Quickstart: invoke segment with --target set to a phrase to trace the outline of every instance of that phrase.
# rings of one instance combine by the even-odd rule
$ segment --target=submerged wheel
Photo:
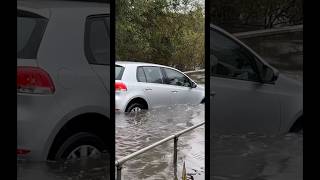
[[[56,154],[55,159],[58,160],[71,160],[75,159],[97,157],[101,157],[102,153],[107,152],[108,148],[101,138],[93,134],[85,132],[81,132],[75,134],[68,138],[67,139],[60,147]]]
[[[135,113],[139,112],[144,109],[146,109],[146,108],[143,104],[137,103],[131,103],[133,104],[129,105],[126,111],[126,112]]]

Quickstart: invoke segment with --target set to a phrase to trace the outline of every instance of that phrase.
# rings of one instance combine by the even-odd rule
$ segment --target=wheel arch
[[[52,131],[47,139],[44,149],[43,154],[44,152],[43,157],[46,159],[50,159],[49,157],[53,154],[56,149],[55,150],[51,149],[60,141],[56,142],[58,137],[59,139],[62,132],[63,134],[66,129],[66,127],[72,127],[70,126],[75,125],[78,123],[88,124],[92,124],[92,126],[97,123],[97,126],[104,127],[101,125],[109,125],[105,127],[111,127],[112,123],[110,123],[110,119],[108,115],[107,116],[106,111],[101,108],[95,108],[91,107],[89,108],[81,108],[73,111],[64,116],[57,124]],[[87,123],[90,117],[97,117],[97,120],[94,120],[94,124],[90,119],[90,123]],[[91,128],[90,126],[87,127]],[[86,109],[85,111],[83,110]]]
[[[299,132],[302,128],[303,130],[303,114],[301,114],[292,124],[289,128],[289,132]]]
[[[289,125],[286,129],[286,132],[292,132],[294,126],[297,126],[300,121],[302,121],[303,117],[303,112],[302,110],[298,112],[291,121]]]
[[[137,102],[144,103],[142,104],[146,105],[146,108],[149,109],[150,107],[148,101],[146,100],[147,99],[140,96],[134,96],[136,97],[132,97],[128,102],[125,107],[125,113],[127,109],[132,103]]]

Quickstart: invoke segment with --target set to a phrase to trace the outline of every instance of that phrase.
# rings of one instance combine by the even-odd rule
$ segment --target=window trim
[[[260,72],[257,65],[258,61],[263,64],[264,64],[263,62],[259,61],[259,59],[249,48],[245,46],[238,40],[231,36],[217,29],[211,27],[210,30],[211,31],[215,32],[225,37],[230,40],[234,43],[238,45],[241,49],[245,51],[243,54],[247,57],[251,64],[254,71],[258,76],[258,78],[257,80],[241,79],[223,75],[217,74],[212,75],[210,71],[210,77],[217,77],[229,79],[247,81],[252,82],[256,82],[263,83]],[[210,50],[211,52],[211,49]]]
[[[18,9],[17,12],[17,19],[18,17],[33,18],[38,20],[36,21],[42,20],[44,21],[42,25],[37,22],[34,29],[33,29],[29,38],[28,43],[30,43],[30,39],[35,39],[34,35],[35,36],[39,36],[40,37],[37,42],[37,43],[32,46],[34,46],[33,50],[35,51],[33,56],[31,57],[19,57],[21,56],[17,54],[17,58],[28,59],[37,59],[38,57],[39,51],[42,41],[44,38],[48,23],[49,23],[49,19],[43,16],[39,15],[35,13],[24,10]],[[26,51],[27,45],[26,46],[22,48],[19,54],[20,54]]]
[[[143,66],[137,66],[136,71],[136,78],[137,82],[145,83],[149,83],[147,81],[147,78],[145,72],[143,68]],[[145,82],[140,80],[140,78],[138,78],[138,69],[141,68],[144,75],[146,81]]]
[[[48,18],[40,15],[36,13],[31,12],[26,10],[21,9],[17,9],[17,16],[28,17],[37,18],[41,18],[49,20]]]
[[[121,70],[118,75],[120,78],[121,79],[117,79],[117,77],[115,77],[115,80],[122,80],[123,74],[125,70],[125,67],[123,66],[117,65],[116,63],[115,68],[118,67],[122,68],[121,69]]]
[[[146,78],[146,82],[142,82],[142,83],[146,83],[159,84],[164,84],[165,85],[164,81],[163,77],[164,79],[164,75],[161,68],[163,67],[157,66],[148,65],[146,66],[136,66],[138,67],[136,68],[141,67],[142,68]],[[152,67],[159,68],[161,73],[162,77],[161,76],[162,83],[156,83],[148,82],[147,76],[143,68],[145,67]],[[136,70],[136,77],[137,75],[137,69]],[[139,81],[138,80],[137,78],[137,81],[138,82],[141,82]]]
[[[111,64],[110,62],[106,64],[97,63],[93,63],[91,62],[95,62],[95,58],[93,56],[92,52],[90,51],[89,44],[90,36],[88,34],[89,28],[88,24],[91,20],[96,18],[99,19],[103,19],[104,24],[105,24],[108,35],[110,36],[110,32],[108,32],[107,23],[105,19],[102,18],[110,18],[110,15],[108,14],[96,14],[94,15],[90,15],[86,17],[85,25],[84,38],[84,48],[85,56],[87,60],[87,62],[91,65],[96,65],[107,66]],[[111,56],[110,59],[111,61]]]

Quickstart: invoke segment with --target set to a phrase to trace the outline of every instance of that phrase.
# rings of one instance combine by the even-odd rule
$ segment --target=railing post
[[[121,180],[121,175],[122,165],[118,165],[117,168],[117,180]]]
[[[178,137],[174,137],[174,153],[173,158],[174,172],[174,179],[177,180],[178,180],[177,175],[177,149]]]

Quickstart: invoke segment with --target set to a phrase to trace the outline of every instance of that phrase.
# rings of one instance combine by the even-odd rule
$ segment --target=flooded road
[[[213,157],[210,157],[212,163],[210,167],[212,174],[210,174],[210,179],[215,180],[303,180],[303,134],[290,134],[275,136],[269,136],[254,134],[244,134],[242,135],[215,135],[211,141],[210,148],[213,149]]]
[[[196,106],[180,105],[169,107],[162,107],[154,109],[134,115],[128,115],[120,113],[116,115],[116,159],[123,157],[143,148],[182,130],[204,121],[204,105],[202,104]],[[172,140],[149,151],[125,163],[122,174],[124,179],[173,179],[173,140]],[[178,177],[181,177],[183,163],[185,162],[187,173],[193,176],[194,179],[204,179],[204,125],[194,130],[181,136],[178,141]]]
[[[180,131],[204,121],[204,104],[198,105],[177,105],[165,107],[160,107],[134,115],[119,113],[116,114],[116,159],[123,157],[143,148]],[[122,178],[126,180],[146,179],[149,180],[169,180],[174,178],[173,165],[173,140],[144,153],[125,163],[122,172]],[[183,163],[185,164],[188,179],[200,180],[204,180],[204,163],[205,159],[204,150],[205,136],[204,125],[197,128],[179,137],[178,144],[178,165],[177,174],[180,179],[182,175]],[[204,72],[196,72],[187,74],[198,84],[204,86]]]
[[[110,173],[109,155],[105,155],[101,158],[97,159],[84,159],[71,162],[72,161],[66,162],[32,162],[18,160],[17,164],[17,179],[20,180],[110,180]]]

